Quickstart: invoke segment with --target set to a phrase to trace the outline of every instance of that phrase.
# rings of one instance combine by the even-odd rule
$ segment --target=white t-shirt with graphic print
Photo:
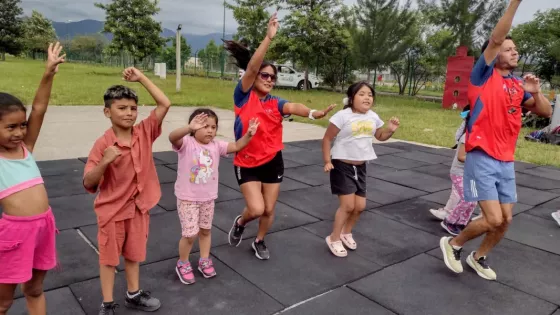
[[[331,152],[332,159],[340,159],[354,161],[367,161],[376,159],[377,157],[372,145],[372,141],[376,130],[382,127],[384,123],[376,113],[370,110],[365,113],[354,113],[351,108],[346,108],[338,112],[330,118],[330,122],[341,130],[336,137]]]

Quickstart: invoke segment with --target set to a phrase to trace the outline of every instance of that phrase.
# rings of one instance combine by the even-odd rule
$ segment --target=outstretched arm
[[[161,124],[167,113],[171,105],[171,103],[167,96],[146,76],[140,71],[134,67],[130,67],[123,71],[123,77],[126,81],[131,82],[138,82],[142,84],[150,94],[155,101],[157,106],[155,110],[155,114],[158,120],[159,124]]]
[[[261,43],[249,62],[246,69],[241,82],[243,92],[246,92],[252,87],[257,76],[261,65],[267,52],[272,40],[275,36],[279,26],[279,24],[276,11],[269,20],[267,34],[265,38]]]
[[[491,64],[497,56],[500,50],[500,48],[512,26],[512,22],[516,12],[522,0],[511,0],[509,5],[501,19],[499,20],[490,37],[488,46],[484,52],[484,57],[487,65]]]
[[[58,41],[55,45],[49,43],[47,64],[45,73],[44,73],[32,104],[32,109],[29,117],[26,137],[25,137],[24,142],[28,150],[32,152],[38,138],[47,109],[51,93],[54,77],[58,70],[58,65],[64,62],[66,55],[60,56],[63,47],[62,47]]]
[[[319,119],[325,117],[330,111],[336,107],[336,103],[329,106],[324,110],[319,111],[313,110],[302,104],[298,103],[285,103],[282,109],[284,115],[294,115],[302,117],[309,117],[311,112],[313,119]]]

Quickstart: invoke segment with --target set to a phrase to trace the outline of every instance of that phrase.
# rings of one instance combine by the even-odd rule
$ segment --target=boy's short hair
[[[137,93],[133,90],[125,86],[121,85],[114,85],[107,90],[104,95],[104,103],[106,108],[110,108],[114,100],[127,99],[134,100],[138,104],[138,98]]]

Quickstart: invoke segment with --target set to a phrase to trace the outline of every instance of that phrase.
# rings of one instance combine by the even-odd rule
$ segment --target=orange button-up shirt
[[[106,148],[113,145],[117,146],[121,152],[120,156],[108,166],[96,190],[88,190],[91,194],[100,191],[94,202],[94,209],[98,219],[98,227],[103,227],[110,221],[120,221],[133,218],[137,207],[143,213],[147,212],[157,204],[161,197],[161,190],[152,154],[152,145],[161,133],[161,125],[157,119],[154,110],[149,116],[133,128],[130,146],[124,144],[118,140],[112,128],[108,129],[94,144],[88,157],[84,172],[84,176],[95,168],[101,160]]]

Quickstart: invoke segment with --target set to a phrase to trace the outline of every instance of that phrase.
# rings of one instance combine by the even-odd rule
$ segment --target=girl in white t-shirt
[[[377,158],[372,145],[373,135],[377,140],[384,141],[390,138],[400,125],[397,117],[392,117],[387,127],[381,128],[384,124],[377,114],[371,110],[374,103],[375,92],[372,86],[366,82],[359,82],[350,86],[347,91],[347,96],[344,100],[345,108],[331,117],[330,122],[323,139],[323,153],[325,165],[324,170],[330,173],[331,193],[338,195],[340,203],[336,213],[331,235],[326,237],[326,241],[332,253],[340,258],[348,255],[344,246],[355,251],[357,245],[352,236],[352,229],[366,205],[366,162]],[[334,144],[331,148],[334,139]]]

